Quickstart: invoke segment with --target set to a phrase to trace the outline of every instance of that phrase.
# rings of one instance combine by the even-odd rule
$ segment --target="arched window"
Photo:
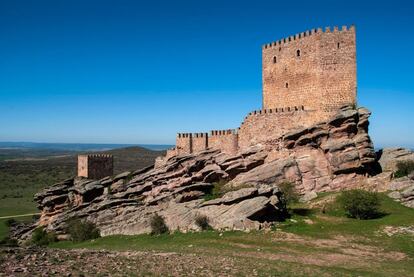
[[[280,48],[279,46],[279,53],[282,49],[281,46]]]
[[[288,82],[286,82],[285,85],[286,88],[288,88]]]
[[[301,54],[299,49],[298,51],[297,49],[296,53],[297,57],[300,57],[300,53]]]
[[[340,49],[340,43],[338,41],[337,45],[337,49]]]
[[[277,59],[275,55],[273,58],[273,62],[274,64],[277,63]]]

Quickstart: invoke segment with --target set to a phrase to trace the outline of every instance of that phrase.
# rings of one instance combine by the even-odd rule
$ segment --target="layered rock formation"
[[[293,131],[280,137],[276,137],[234,155],[225,154],[217,150],[207,150],[198,153],[167,158],[158,161],[157,165],[133,172],[128,172],[96,181],[76,178],[67,180],[44,190],[35,196],[42,213],[39,224],[58,233],[64,233],[67,220],[74,217],[83,218],[95,223],[101,231],[101,235],[146,233],[150,231],[150,219],[156,213],[163,216],[170,230],[179,230],[183,231],[200,229],[195,223],[195,218],[200,215],[208,217],[210,226],[216,229],[258,229],[273,221],[277,220],[285,214],[284,199],[277,185],[283,182],[290,182],[295,184],[298,191],[304,195],[317,192],[337,190],[356,187],[370,174],[376,163],[374,148],[368,135],[368,119],[370,112],[363,108],[355,109],[349,106],[343,108],[331,120],[303,129]],[[206,201],[218,183],[223,184],[222,191],[228,191],[222,197]]]

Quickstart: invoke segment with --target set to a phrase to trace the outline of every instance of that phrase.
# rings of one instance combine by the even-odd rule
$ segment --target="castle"
[[[264,143],[268,140],[277,138],[294,129],[306,127],[329,118],[341,107],[348,104],[356,104],[356,43],[355,26],[340,28],[312,29],[262,46],[262,78],[263,92],[262,109],[251,112],[244,119],[239,128],[226,130],[213,130],[208,133],[178,133],[176,139],[176,147],[167,151],[166,158],[178,155],[195,153],[209,148],[218,149],[226,153],[233,154],[250,146],[260,143]]]
[[[245,117],[239,128],[224,130],[213,130],[208,133],[178,133],[176,137],[176,144],[175,148],[167,150],[166,156],[157,159],[156,165],[173,156],[196,153],[208,149],[218,149],[225,153],[234,154],[253,145],[276,139],[295,129],[307,127],[326,120],[336,113],[343,105],[356,104],[356,44],[355,27],[343,26],[340,30],[338,27],[321,29],[312,29],[262,46],[262,109],[251,112]],[[113,174],[113,156],[88,156],[79,156],[78,165],[78,176],[94,179],[98,179]]]

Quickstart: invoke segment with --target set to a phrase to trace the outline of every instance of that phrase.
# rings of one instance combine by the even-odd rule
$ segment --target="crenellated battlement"
[[[338,26],[334,26],[332,30],[329,26],[324,29],[320,28],[316,28],[292,35],[266,44],[262,45],[262,48],[265,49],[274,47],[278,46],[282,46],[287,43],[291,42],[310,37],[313,35],[315,35],[327,33],[332,33],[345,32],[352,31],[356,30],[354,25],[349,26],[343,25],[341,29],[338,28]]]
[[[284,107],[280,108],[268,109],[255,110],[249,113],[248,116],[253,115],[269,114],[276,113],[280,113],[296,111],[303,111],[305,110],[304,106],[294,106],[292,107]]]
[[[210,135],[213,136],[218,136],[233,135],[238,133],[238,129],[227,129],[225,130],[214,130],[210,131]]]
[[[113,155],[109,154],[87,154],[85,155],[78,155],[81,156],[86,156],[88,158],[100,158],[104,159],[109,158],[113,158]]]

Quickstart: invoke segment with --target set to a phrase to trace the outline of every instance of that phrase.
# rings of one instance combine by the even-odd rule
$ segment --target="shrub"
[[[52,232],[46,232],[43,227],[37,227],[33,232],[31,240],[32,243],[39,246],[45,246],[53,242],[56,242],[57,240],[56,235]]]
[[[287,182],[283,182],[278,185],[279,188],[283,194],[285,200],[287,205],[298,201],[299,197],[299,196],[295,188],[295,186],[293,183]]]
[[[165,233],[167,233],[169,230],[166,224],[164,218],[157,214],[155,214],[151,219],[150,223],[151,229],[151,235],[159,235]]]
[[[18,222],[13,218],[9,218],[11,219],[7,219],[5,222],[6,226],[9,227],[13,226]]]
[[[370,192],[358,189],[347,191],[342,192],[340,196],[336,199],[345,212],[348,217],[360,219],[370,219],[378,217],[381,214],[379,209],[380,207],[380,199],[377,192]]]
[[[240,189],[252,187],[252,185],[250,184],[240,184],[235,187],[230,186],[226,186],[228,181],[222,180],[213,183],[213,188],[203,197],[206,201],[218,198],[220,198],[225,194],[229,192],[238,190]]]
[[[198,227],[202,230],[207,230],[211,229],[211,226],[210,226],[208,217],[204,216],[206,215],[197,215],[195,218],[195,222]]]
[[[68,222],[68,225],[67,232],[70,236],[72,241],[79,242],[88,240],[98,238],[100,237],[100,233],[98,228],[92,223],[88,221],[83,221],[78,218],[74,218]]]
[[[398,178],[403,177],[409,175],[410,173],[414,171],[414,161],[410,160],[406,161],[401,161],[397,162],[397,170],[394,175],[395,178]]]
[[[8,236],[4,238],[0,241],[0,245],[4,246],[13,247],[18,246],[18,241],[15,239],[13,239]]]

